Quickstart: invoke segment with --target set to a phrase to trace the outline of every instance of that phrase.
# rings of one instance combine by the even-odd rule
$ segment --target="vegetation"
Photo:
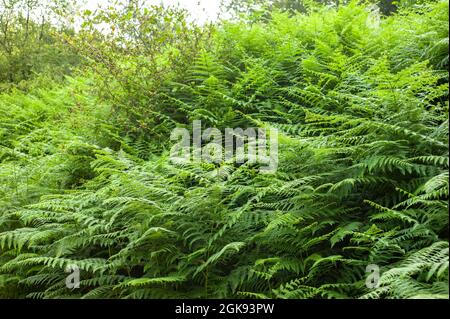
[[[175,8],[149,7],[132,1],[95,12],[85,11],[80,30],[56,23],[38,24],[18,15],[0,20],[0,232],[0,298],[449,298],[448,133],[448,1],[406,1],[394,12],[383,15],[371,5],[352,1],[337,6],[304,1],[300,11],[274,9],[247,11],[229,20],[200,26],[188,21],[186,12]],[[177,127],[192,128],[192,121],[201,119],[204,127],[271,127],[279,129],[279,167],[275,174],[260,174],[257,164],[207,163],[174,164],[169,161],[171,131]],[[80,269],[80,288],[66,288],[67,269],[74,265]],[[373,287],[366,286],[368,264],[380,267],[380,278]],[[68,8],[67,3],[57,2],[55,8]]]

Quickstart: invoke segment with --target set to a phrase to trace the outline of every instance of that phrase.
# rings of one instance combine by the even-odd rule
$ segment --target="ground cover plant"
[[[190,22],[185,11],[131,1],[94,12],[84,10],[82,27],[72,30],[56,19],[33,19],[33,1],[6,1],[0,12],[0,282],[0,298],[389,298],[448,298],[448,193],[448,74],[448,1],[402,1],[392,10],[374,2],[308,2],[249,7],[227,20],[201,25]],[[174,163],[170,161],[171,133],[176,127],[191,130],[194,121],[200,119],[204,128],[262,127],[278,129],[278,165],[275,173],[261,174],[257,163]],[[69,1],[59,1],[46,16],[62,16],[71,8]],[[75,266],[79,270],[80,284],[69,289],[66,279]]]

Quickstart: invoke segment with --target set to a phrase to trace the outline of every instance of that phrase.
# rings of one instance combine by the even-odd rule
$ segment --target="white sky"
[[[218,16],[220,8],[220,0],[145,0],[150,5],[154,4],[175,5],[179,4],[183,8],[187,9],[190,13],[193,19],[200,23],[204,23],[208,21],[216,20]],[[82,8],[84,9],[95,10],[99,5],[104,6],[108,6],[108,0],[87,0],[87,4]]]

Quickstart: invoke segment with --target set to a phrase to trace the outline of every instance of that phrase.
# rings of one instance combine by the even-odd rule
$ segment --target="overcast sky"
[[[220,0],[147,0],[146,3],[151,4],[158,4],[162,3],[165,5],[175,5],[179,4],[183,8],[187,9],[191,13],[192,17],[200,23],[217,19],[217,16],[219,12]],[[108,0],[88,0],[84,8],[94,11],[99,5],[108,6]]]

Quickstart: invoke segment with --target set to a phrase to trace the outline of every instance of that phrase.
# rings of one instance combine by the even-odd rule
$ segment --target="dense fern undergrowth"
[[[121,74],[108,72],[108,65],[87,55],[88,63],[62,81],[31,86],[27,91],[14,90],[0,94],[0,298],[448,298],[448,165],[448,1],[438,1],[402,10],[388,17],[379,17],[366,6],[353,3],[337,8],[317,8],[307,13],[293,14],[274,12],[271,16],[249,21],[223,22],[198,41],[198,45],[187,50],[186,61],[177,65],[162,52],[160,62],[167,70],[154,84],[150,72],[136,72],[144,55],[113,56]],[[176,127],[188,127],[198,118],[207,127],[273,127],[279,129],[279,167],[275,174],[260,174],[255,164],[174,164],[169,161],[170,131]],[[65,282],[69,265],[80,267],[80,288],[68,289]],[[380,278],[377,287],[366,286],[368,264],[380,267]],[[142,92],[140,86],[146,84],[149,91]]]

